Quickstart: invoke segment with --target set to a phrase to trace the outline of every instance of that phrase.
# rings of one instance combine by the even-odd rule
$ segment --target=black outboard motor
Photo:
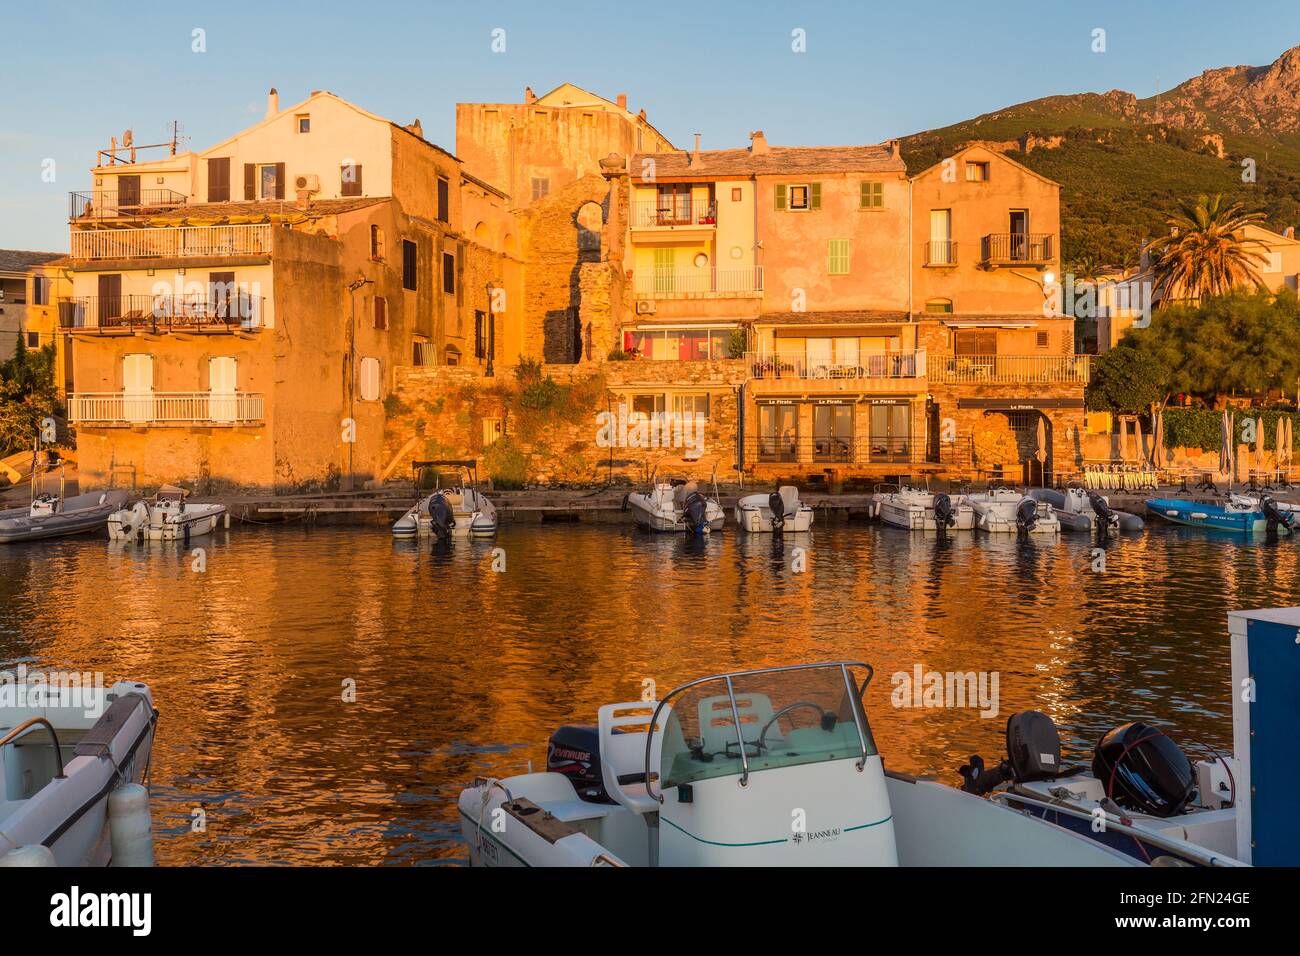
[[[1016,513],[1016,523],[1019,532],[1023,533],[1032,531],[1036,525],[1037,519],[1038,502],[1030,497],[1024,497],[1018,505]]]
[[[707,527],[707,503],[703,496],[697,491],[692,491],[686,498],[683,504],[683,509],[685,514],[687,530],[693,534],[702,535]]]
[[[439,493],[435,493],[429,498],[428,511],[432,530],[436,538],[441,541],[450,537],[454,522],[454,516],[445,496]]]
[[[958,770],[963,779],[962,790],[979,795],[986,793],[1009,779],[1018,783],[1054,779],[1063,771],[1060,765],[1061,746],[1058,730],[1049,716],[1037,711],[1026,711],[1012,714],[1007,721],[1006,734],[1007,757],[991,770],[986,770],[983,759],[975,754]]]
[[[768,505],[772,513],[772,531],[778,533],[783,531],[785,516],[785,504],[779,492],[774,492],[769,495]]]
[[[582,800],[595,803],[614,803],[605,790],[600,761],[598,727],[588,725],[565,725],[558,728],[549,739],[547,750],[547,771],[559,773],[567,777]]]
[[[1103,496],[1093,490],[1088,490],[1086,494],[1089,502],[1097,518],[1097,531],[1103,535],[1113,528],[1118,529],[1119,525],[1119,517],[1109,506]]]
[[[937,528],[944,529],[954,526],[957,520],[950,496],[946,494],[936,494],[933,498],[933,509]]]
[[[1260,506],[1266,518],[1266,529],[1268,533],[1275,534],[1280,524],[1290,530],[1295,514],[1282,511],[1277,505],[1275,499],[1268,495],[1262,495],[1260,499]]]
[[[1107,794],[1121,807],[1160,817],[1172,816],[1182,811],[1194,792],[1195,776],[1188,758],[1170,738],[1157,729],[1140,722],[1132,722],[1108,731],[1097,744],[1092,767],[1094,776],[1101,782]]]

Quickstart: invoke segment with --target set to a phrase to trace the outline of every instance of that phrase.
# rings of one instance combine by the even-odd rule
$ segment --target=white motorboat
[[[472,866],[692,866],[969,865],[1140,866],[1124,854],[1053,824],[945,785],[885,771],[861,703],[872,669],[862,662],[834,662],[721,674],[681,685],[659,701],[636,701],[600,707],[596,726],[561,726],[550,739],[546,771],[477,780],[459,796],[458,808]]]
[[[1171,737],[1147,722],[1133,720],[1101,736],[1087,765],[1062,766],[1060,737],[1050,717],[1035,710],[1012,715],[1006,730],[1007,757],[991,769],[977,756],[960,769],[967,792],[984,794],[1015,811],[1035,814],[1145,862],[1198,866],[1300,866],[1300,831],[1295,824],[1295,793],[1290,783],[1295,765],[1294,715],[1300,703],[1300,663],[1294,650],[1300,628],[1300,607],[1229,612],[1231,687],[1248,689],[1232,694],[1233,754],[1227,757],[1211,750],[1209,757],[1192,762]]]
[[[153,859],[147,795],[138,785],[146,778],[157,715],[148,686],[140,682],[120,681],[107,688],[23,680],[0,685],[0,862],[4,866],[45,865],[74,866],[147,865]]]
[[[777,492],[744,496],[737,501],[735,508],[735,518],[738,526],[744,531],[762,533],[807,532],[813,523],[813,509],[800,500],[798,489],[793,486],[781,486]]]
[[[991,533],[1028,533],[1047,534],[1060,532],[1060,523],[1051,506],[1009,487],[992,487],[986,491],[968,495],[967,500],[978,515],[978,528]]]
[[[183,489],[171,485],[160,488],[156,496],[150,501],[141,500],[129,507],[113,512],[107,521],[110,540],[186,540],[211,533],[222,521],[229,522],[227,505],[216,503],[193,503],[186,500],[189,493]]]
[[[456,467],[462,473],[459,484],[446,488],[437,488],[429,495],[422,498],[393,524],[392,532],[395,537],[409,537],[432,535],[440,540],[455,536],[490,535],[497,530],[498,516],[495,506],[478,488],[475,461],[449,460],[414,461],[413,467],[417,475],[423,470],[440,466]]]
[[[1031,489],[1028,494],[1036,500],[1046,502],[1052,507],[1063,530],[1091,532],[1141,531],[1146,523],[1141,517],[1111,508],[1107,497],[1094,490],[1072,485],[1062,490],[1039,488]]]
[[[629,493],[625,499],[625,507],[630,508],[637,526],[657,532],[687,532],[695,534],[705,534],[722,528],[725,521],[725,513],[719,502],[715,474],[713,480],[713,494],[711,498],[702,494],[698,481],[679,478],[658,479],[656,467],[646,491]]]
[[[934,494],[927,490],[902,485],[896,492],[878,494],[877,512],[881,521],[896,527],[912,530],[938,530],[941,526],[946,529],[971,530],[975,524],[975,513],[964,495]]]

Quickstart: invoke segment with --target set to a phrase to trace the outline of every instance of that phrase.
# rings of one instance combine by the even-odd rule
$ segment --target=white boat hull
[[[687,528],[684,513],[671,506],[658,506],[644,494],[633,493],[628,496],[628,506],[637,525],[647,530],[655,532],[685,532]],[[721,529],[725,522],[725,513],[717,502],[709,500],[706,505],[706,523],[704,527],[704,533]]]
[[[451,504],[453,520],[451,531],[452,537],[490,536],[496,532],[498,525],[498,513],[487,499],[480,495],[481,509],[471,510]],[[393,524],[392,533],[395,537],[408,538],[430,536],[434,534],[433,524],[428,511],[429,496],[421,500]]]
[[[910,530],[926,530],[933,531],[938,529],[932,506],[897,501],[887,497],[881,500],[878,505],[878,513],[881,521],[894,527]],[[949,530],[972,530],[975,525],[975,514],[968,505],[958,504],[954,507],[955,524],[949,527]]]
[[[115,540],[129,540],[137,538],[154,541],[186,540],[210,534],[227,518],[228,510],[224,504],[187,504],[183,510],[156,507],[142,503],[135,508],[144,507],[148,512],[143,515],[135,509],[122,509],[110,515],[108,522],[109,538]]]

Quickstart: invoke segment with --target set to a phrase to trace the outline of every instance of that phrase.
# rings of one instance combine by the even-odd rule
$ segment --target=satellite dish
[[[131,129],[128,129],[123,132],[122,142],[124,146],[129,146],[133,145],[133,134]]]

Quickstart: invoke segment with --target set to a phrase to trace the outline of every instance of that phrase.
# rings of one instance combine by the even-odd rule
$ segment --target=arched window
[[[925,309],[927,313],[937,313],[948,314],[953,312],[953,303],[951,299],[945,298],[937,298],[928,300],[925,304]]]
[[[384,260],[384,232],[380,226],[372,224],[370,228],[370,259],[380,261]]]

